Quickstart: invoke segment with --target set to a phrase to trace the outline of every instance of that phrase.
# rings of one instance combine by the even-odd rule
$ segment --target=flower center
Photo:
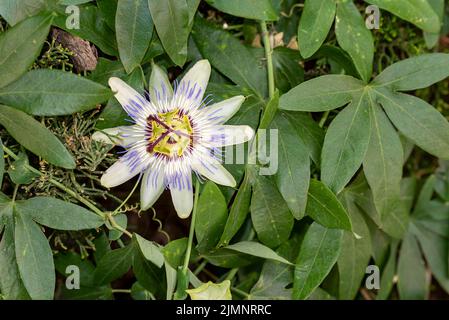
[[[193,140],[192,135],[193,131],[190,120],[188,116],[180,113],[178,109],[173,110],[173,111],[165,113],[160,113],[156,116],[149,116],[147,120],[148,129],[151,134],[149,140],[149,144],[146,150],[150,153],[155,153],[169,157],[181,157],[188,147],[192,145]]]

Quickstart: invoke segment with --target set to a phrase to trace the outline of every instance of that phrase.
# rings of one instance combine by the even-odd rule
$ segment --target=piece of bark
[[[71,59],[73,63],[75,70],[78,72],[95,70],[98,60],[98,53],[96,47],[89,42],[71,34],[62,30],[57,28],[52,28],[52,37],[60,44],[74,53]]]

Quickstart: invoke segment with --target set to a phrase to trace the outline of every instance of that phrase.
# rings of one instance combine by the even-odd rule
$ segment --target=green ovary
[[[152,152],[164,155],[168,157],[181,157],[192,142],[192,134],[193,130],[188,115],[180,115],[178,110],[176,109],[170,112],[158,114],[158,121],[151,119],[148,120],[149,124],[151,127],[151,136],[149,140],[151,148],[150,152]]]

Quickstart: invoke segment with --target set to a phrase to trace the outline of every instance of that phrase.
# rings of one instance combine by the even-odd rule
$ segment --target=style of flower
[[[166,188],[170,189],[173,204],[179,217],[186,218],[190,215],[193,205],[192,171],[201,179],[206,178],[218,184],[232,187],[236,185],[235,178],[221,165],[221,147],[243,143],[255,136],[251,127],[242,125],[224,125],[239,109],[244,100],[244,96],[237,96],[209,106],[203,98],[210,76],[211,68],[208,60],[201,60],[191,68],[173,90],[166,76],[158,66],[154,66],[150,82],[155,85],[149,89],[150,97],[149,101],[120,79],[114,77],[109,79],[109,85],[114,92],[116,98],[134,123],[133,125],[116,127],[97,132],[93,136],[94,140],[117,144],[125,148],[126,153],[105,172],[101,179],[102,185],[110,188],[121,184],[139,174],[143,174],[141,185],[141,206],[143,210],[150,208]]]

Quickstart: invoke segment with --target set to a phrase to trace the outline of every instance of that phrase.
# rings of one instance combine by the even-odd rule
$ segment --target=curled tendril
[[[162,221],[156,217],[156,211],[152,206],[151,209],[153,213],[152,217],[152,221],[155,221],[158,225],[157,233],[158,232],[162,234],[166,237],[168,243],[169,242],[171,241],[169,234],[165,231],[163,229]],[[140,215],[140,212],[139,213]]]

